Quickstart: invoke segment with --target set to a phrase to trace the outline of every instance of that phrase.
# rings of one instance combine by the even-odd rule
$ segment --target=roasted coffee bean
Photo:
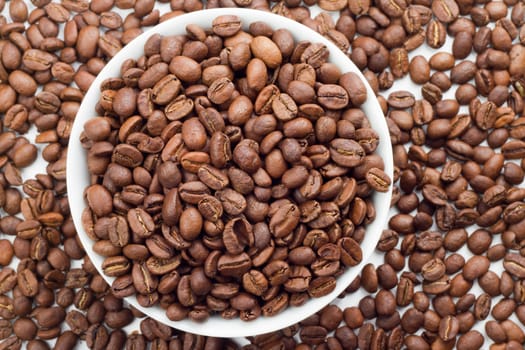
[[[473,330],[472,330],[460,336],[457,343],[458,348],[460,345],[466,349],[477,349],[481,348],[484,342],[484,338],[482,334],[477,331]]]
[[[366,180],[369,185],[377,191],[384,192],[388,191],[390,184],[390,179],[386,173],[380,169],[376,168],[372,168],[368,170],[366,176]]]
[[[312,280],[308,288],[308,294],[313,297],[321,297],[332,293],[336,286],[336,281],[334,277],[330,276],[322,276],[316,278]]]
[[[347,92],[349,97],[350,101],[355,108],[361,105],[365,102],[367,98],[367,94],[365,86],[355,73],[349,72],[350,73],[345,73],[340,77],[339,82]]]
[[[28,297],[32,297],[36,295],[39,291],[39,287],[38,282],[35,275],[32,271],[28,269],[24,269],[18,273],[17,279],[18,281],[18,285],[21,290],[22,294]]]
[[[212,27],[215,34],[225,37],[232,36],[238,32],[241,28],[241,23],[240,19],[236,16],[230,15],[226,15],[224,16],[220,16],[214,19],[213,22]]]
[[[519,276],[525,276],[525,260],[521,255],[514,253],[508,253],[507,255],[506,253],[504,260],[503,265],[506,271],[507,271],[512,275],[518,278],[523,278]]]
[[[458,17],[459,13],[459,7],[455,1],[438,1],[432,4],[432,11],[437,18],[443,23],[447,23],[451,22]]]
[[[432,48],[436,49],[442,47],[446,40],[446,30],[444,26],[441,21],[435,20],[431,20],[427,26],[426,37],[426,41],[428,45]],[[442,4],[446,3],[443,0]],[[447,11],[444,11],[446,15]],[[449,17],[445,15],[445,17]]]
[[[0,239],[0,248],[5,253],[1,255],[3,256],[0,260],[0,265],[2,266],[6,266],[10,264],[12,259],[14,255],[13,245],[10,241],[6,239],[2,239],[1,241]]]
[[[469,259],[466,263],[463,269],[463,275],[467,280],[471,280],[475,279],[479,277],[488,271],[488,266],[489,262],[487,258],[483,257],[476,256]]]
[[[301,330],[300,335],[301,339],[304,343],[313,345],[315,344],[319,344],[323,342],[327,334],[327,332],[325,328],[318,326],[306,326]]]

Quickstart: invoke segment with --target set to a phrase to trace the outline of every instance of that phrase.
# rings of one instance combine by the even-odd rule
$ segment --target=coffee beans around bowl
[[[100,115],[85,124],[82,140],[87,152],[93,183],[85,191],[84,229],[96,241],[94,250],[105,257],[102,268],[107,276],[115,277],[112,287],[118,297],[136,294],[140,305],[147,307],[160,304],[172,321],[188,317],[199,322],[216,313],[225,318],[239,317],[244,321],[277,314],[289,306],[299,306],[309,298],[327,295],[335,289],[337,275],[362,261],[359,233],[375,218],[371,197],[374,191],[387,192],[392,181],[385,172],[382,159],[374,154],[380,139],[359,106],[367,99],[365,86],[356,74],[332,70],[327,48],[323,44],[296,41],[286,29],[270,30],[259,35],[255,25],[245,32],[237,15],[216,17],[210,28],[187,26],[187,36],[151,36],[144,47],[144,55],[137,59],[129,59],[121,69],[121,76],[105,79],[100,88],[100,99],[96,109]],[[327,69],[335,72],[329,83],[321,81],[321,73]]]
[[[239,6],[268,10],[290,17],[330,38],[351,55],[378,94],[391,129],[396,166],[393,206],[405,215],[391,222],[400,230],[386,233],[377,258],[385,264],[367,269],[366,279],[361,275],[347,289],[348,294],[340,305],[367,297],[361,309],[353,310],[334,331],[330,331],[340,312],[330,307],[296,325],[271,334],[250,338],[246,349],[280,347],[290,349],[375,347],[400,348],[465,348],[523,349],[522,326],[525,322],[524,284],[515,265],[517,258],[506,253],[522,253],[523,190],[520,179],[525,162],[504,159],[503,165],[485,167],[482,160],[491,155],[478,144],[484,137],[496,155],[494,164],[501,162],[501,145],[522,138],[523,86],[523,32],[525,5],[514,0],[496,1],[455,1],[460,11],[455,21],[443,24],[453,51],[446,52],[446,45],[425,55],[417,48],[426,47],[427,28],[434,11],[455,6],[447,1],[347,1],[305,1],[227,0],[154,2],[150,0],[34,1],[30,3],[17,0],[0,3],[4,16],[0,17],[2,55],[1,59],[0,112],[5,112],[0,139],[0,204],[5,212],[0,221],[2,233],[11,243],[2,243],[3,260],[12,263],[0,272],[1,301],[0,342],[2,348],[48,349],[56,340],[55,349],[85,348],[159,348],[233,349],[241,347],[232,341],[170,331],[148,317],[121,330],[129,318],[144,316],[112,296],[78,242],[68,209],[65,184],[65,152],[74,109],[105,62],[148,26],[176,15],[205,8]],[[393,315],[376,317],[375,303],[367,294],[390,288],[393,278],[382,265],[392,265],[399,285],[392,289],[399,307]],[[33,176],[14,162],[14,155],[23,144],[45,143],[38,153],[49,166]],[[473,282],[462,277],[462,267],[470,259],[471,248],[490,259],[490,270]],[[422,98],[417,87],[406,88],[397,78],[411,74],[421,85],[429,82],[443,90],[443,99],[434,105]],[[416,245],[417,237],[438,221],[444,238],[442,249],[422,252]],[[426,181],[443,186],[450,206],[438,207],[417,195]],[[479,130],[476,109],[487,98],[495,103],[498,119],[489,130]],[[451,85],[450,69],[465,59],[477,64],[473,79],[461,85]],[[17,285],[17,274],[27,269],[33,272],[39,282],[39,293],[34,297],[23,296]],[[505,201],[490,208],[482,200],[488,178],[506,188]],[[46,257],[50,247],[61,247],[76,265],[83,261],[83,268],[51,267]],[[429,262],[443,261],[448,278],[431,285],[423,280],[422,267]],[[482,319],[487,310],[513,298],[517,305],[510,319],[495,322],[491,314]],[[20,71],[29,74],[45,93],[24,97]],[[418,54],[429,60],[430,72],[420,58],[413,64],[415,71],[406,73],[405,60],[387,60],[391,49],[400,58],[406,57],[401,48],[407,50],[410,63]],[[398,94],[387,103],[388,94],[399,89],[410,90],[406,110],[396,110]],[[449,281],[455,281],[444,294],[454,295],[455,311],[448,297],[423,293]],[[61,311],[50,307],[53,292],[57,306],[79,310],[89,322],[88,329],[75,311],[66,319]],[[77,46],[78,34],[95,36],[94,26],[100,30],[97,51],[92,43]],[[445,145],[446,139],[463,141],[472,147],[472,158],[459,155],[456,142]],[[455,329],[454,315],[460,326],[454,339],[443,341],[438,330]],[[446,99],[456,99],[461,110],[451,118],[451,108],[442,108]],[[430,121],[440,120],[432,131],[451,131],[441,139],[428,135]],[[28,317],[39,327],[35,339],[23,340],[16,335],[32,334]],[[62,225],[42,215],[51,211],[60,212],[64,219]],[[147,246],[130,245],[124,254],[143,254]],[[469,231],[473,220],[487,225],[481,234]],[[506,159],[522,146],[515,142],[505,148]],[[316,13],[315,2],[327,10],[340,9],[340,13]],[[99,129],[101,136],[112,130],[106,122]],[[268,35],[266,26],[257,25],[258,35]],[[34,124],[38,132],[35,140],[27,131]],[[483,345],[471,327],[486,335]],[[117,167],[115,179],[129,176]],[[467,63],[466,72],[454,72],[456,80],[473,67]],[[152,197],[147,205],[159,205],[159,196]],[[128,289],[130,280],[123,279],[119,285]],[[456,333],[440,332],[444,339]],[[431,29],[444,29],[433,21]],[[193,36],[202,38],[200,32],[192,29]],[[42,321],[55,314],[53,323]],[[323,83],[335,82],[322,75]],[[452,222],[464,227],[450,229]],[[161,284],[165,289],[175,278]],[[321,335],[327,334],[323,344],[319,344]],[[331,72],[327,65],[318,71]],[[491,295],[492,305],[488,304],[486,294]],[[359,289],[362,282],[370,292]],[[47,328],[64,320],[61,326]],[[474,211],[484,216],[477,220]],[[218,306],[223,300],[213,299]]]

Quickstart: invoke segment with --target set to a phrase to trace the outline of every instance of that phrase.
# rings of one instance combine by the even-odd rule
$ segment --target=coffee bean
[[[432,11],[439,20],[444,23],[449,23],[458,17],[459,13],[459,7],[455,1],[442,1],[432,2]]]
[[[0,265],[5,266],[9,265],[13,257],[14,253],[13,246],[10,241],[6,239],[2,239],[1,241],[0,239],[0,248],[4,253],[3,255],[2,253],[2,258],[0,261]]]
[[[442,47],[446,40],[446,35],[445,28],[441,21],[431,20],[427,27],[426,36],[426,41],[428,45],[432,48],[436,49]],[[448,20],[451,16],[447,18],[445,14],[444,18]],[[441,4],[445,4],[444,0]],[[446,9],[444,12],[447,13]]]
[[[356,142],[352,140],[338,139],[334,139],[330,144],[330,153],[331,157],[337,164],[348,167],[354,167],[361,164],[365,154],[363,148]]]
[[[387,15],[395,18],[396,17],[400,17],[407,6],[406,2],[402,1],[380,1],[379,4],[380,9],[384,11]]]
[[[225,174],[218,169],[213,167],[209,165],[204,165],[199,168],[198,173],[199,179],[210,188],[214,190],[221,190],[229,185],[229,180],[226,174]]]
[[[517,159],[522,157],[523,149],[523,145],[522,141],[517,140],[513,140],[506,143],[502,146],[502,152],[506,160],[507,159]]]
[[[133,233],[140,237],[145,238],[149,237],[153,233],[154,227],[154,223],[152,218],[147,212],[140,208],[136,208],[129,211],[127,217],[128,223]]]
[[[387,191],[389,186],[390,186],[390,180],[388,176],[380,169],[376,168],[372,168],[370,169],[369,169],[366,175],[366,179],[368,184],[373,188],[378,191],[383,192]]]
[[[323,342],[327,334],[327,332],[325,328],[318,326],[307,326],[303,328],[302,329],[300,335],[302,341],[306,343],[307,344],[319,344]]]
[[[397,91],[390,94],[387,101],[389,105],[393,107],[393,108],[402,109],[410,107],[414,105],[415,101],[414,97],[410,92],[406,91]]]
[[[316,278],[312,280],[308,288],[308,294],[313,297],[321,297],[329,294],[334,290],[336,285],[336,281],[334,277],[328,276],[322,276]]]
[[[269,68],[275,68],[281,64],[282,60],[282,54],[279,49],[277,45],[268,38],[263,36],[256,36],[250,44],[250,47],[254,56],[261,59]]]
[[[520,275],[521,276],[525,275],[524,267],[525,265],[525,261],[521,255],[514,253],[507,253],[504,259],[503,265],[506,271],[507,271],[512,275],[521,278]]]
[[[358,77],[353,72],[344,73],[340,78],[339,82],[343,88],[347,91],[349,99],[353,106],[357,107],[361,105],[365,102],[367,97],[367,93],[364,85]]]
[[[474,331],[469,331],[466,333],[460,336],[457,343],[457,346],[461,346],[465,348],[466,349],[477,349],[481,348],[484,342],[484,338],[482,334],[477,331],[473,330]]]
[[[318,89],[317,94],[317,98],[319,103],[323,106],[330,109],[342,109],[348,105],[349,99],[346,90],[342,87],[338,85],[332,84],[324,84]]]
[[[412,80],[413,81],[418,84],[423,84],[427,82],[430,78],[430,68],[429,64],[426,59],[422,56],[415,56],[410,62],[408,71]]]
[[[214,19],[212,27],[215,34],[225,37],[231,36],[235,34],[239,31],[241,27],[241,23],[240,19],[236,16],[230,15],[226,15],[224,16],[220,16]]]

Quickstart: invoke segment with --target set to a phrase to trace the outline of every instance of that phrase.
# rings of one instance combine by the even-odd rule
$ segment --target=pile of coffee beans
[[[0,349],[70,349],[74,348],[181,349],[426,349],[522,349],[525,342],[524,253],[523,128],[525,5],[518,0],[373,0],[283,0],[278,2],[262,0],[177,0],[167,1],[139,0],[35,0],[30,3],[20,0],[0,1],[0,108],[1,118],[0,151],[0,232]],[[69,214],[65,181],[65,156],[71,125],[84,94],[107,61],[147,27],[183,13],[213,7],[244,7],[275,12],[304,24],[334,41],[361,69],[381,101],[391,133],[396,164],[394,214],[379,243],[374,260],[348,288],[346,296],[297,325],[269,334],[234,340],[202,337],[169,329],[144,316],[116,297],[84,253]],[[34,158],[50,163],[33,174]]]
[[[380,140],[360,106],[368,99],[365,85],[354,72],[343,73],[330,60],[326,45],[304,41],[296,43],[288,30],[271,28],[263,22],[253,22],[245,32],[241,20],[234,14],[214,18],[211,29],[188,24],[185,35],[171,36],[151,35],[144,46],[144,55],[137,59],[127,59],[121,68],[121,76],[108,78],[102,84],[96,115],[85,123],[81,138],[88,155],[87,163],[93,183],[85,190],[87,206],[83,214],[85,230],[95,242],[93,250],[105,257],[101,267],[107,276],[115,277],[111,290],[118,298],[136,294],[139,304],[145,307],[161,305],[170,320],[190,319],[201,322],[215,312],[228,319],[238,317],[246,321],[277,314],[289,305],[301,306],[311,297],[325,296],[335,289],[337,275],[362,261],[361,243],[368,223],[374,220],[375,212],[371,198],[375,191],[388,191],[391,181],[385,172],[382,158],[374,153]]]

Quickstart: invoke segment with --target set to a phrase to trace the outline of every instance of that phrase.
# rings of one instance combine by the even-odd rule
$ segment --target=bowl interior
[[[71,133],[67,159],[67,185],[72,217],[80,239],[87,253],[100,273],[108,283],[112,284],[113,278],[103,275],[101,267],[104,258],[93,251],[93,242],[86,234],[83,228],[81,217],[85,204],[83,195],[84,189],[90,185],[86,153],[79,140],[85,122],[97,115],[94,108],[100,96],[99,86],[105,78],[120,76],[120,65],[128,58],[139,58],[143,53],[143,45],[150,36],[155,33],[166,35],[185,34],[185,25],[194,24],[209,28],[213,19],[220,15],[235,14],[242,20],[244,30],[248,28],[249,23],[256,21],[263,21],[275,29],[286,28],[292,33],[296,41],[306,40],[324,43],[330,51],[330,62],[334,63],[344,72],[352,71],[358,74],[367,87],[368,98],[362,107],[380,138],[380,142],[376,152],[383,158],[385,165],[385,172],[393,177],[392,149],[388,130],[384,116],[374,93],[359,70],[342,51],[327,39],[310,29],[290,19],[263,11],[244,9],[211,9],[182,15],[162,23],[144,33],[123,48],[105,67],[95,80],[86,94],[76,117]],[[367,233],[362,243],[363,259],[359,265],[349,268],[337,280],[337,288],[331,293],[323,297],[311,299],[302,307],[290,307],[274,317],[260,317],[254,321],[246,322],[237,319],[225,321],[219,316],[210,317],[205,323],[198,323],[188,320],[174,322],[167,318],[163,309],[159,307],[144,308],[140,306],[134,296],[126,298],[128,302],[147,315],[172,327],[196,334],[219,337],[239,337],[267,333],[292,325],[316,312],[336,298],[360,272],[374,250],[388,216],[392,187],[387,193],[374,193],[373,200],[376,211],[376,219],[367,226]]]

